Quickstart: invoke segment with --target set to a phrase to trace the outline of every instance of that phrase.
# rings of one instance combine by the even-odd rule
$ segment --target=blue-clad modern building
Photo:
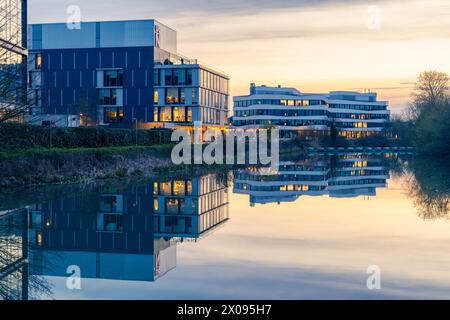
[[[201,65],[196,60],[185,58],[177,53],[177,32],[155,20],[136,20],[132,21],[84,22],[78,26],[62,23],[29,25],[29,45],[30,49],[29,68],[30,87],[35,91],[36,107],[30,112],[34,116],[79,116],[82,124],[91,124],[115,126],[130,126],[136,123],[145,128],[173,128],[179,126],[192,127],[196,121],[213,126],[225,126],[228,115],[228,78],[225,74]]]
[[[166,179],[158,180],[139,186],[134,186],[122,189],[113,189],[106,193],[73,194],[65,198],[47,201],[29,206],[29,224],[28,228],[29,244],[33,249],[30,255],[30,273],[39,276],[50,276],[67,277],[67,267],[73,265],[81,267],[83,278],[140,281],[155,281],[177,267],[177,246],[185,242],[196,242],[227,223],[229,218],[228,181],[226,177],[222,177],[217,174],[207,174],[200,177],[189,179]],[[0,216],[0,241],[1,237],[1,214]]]

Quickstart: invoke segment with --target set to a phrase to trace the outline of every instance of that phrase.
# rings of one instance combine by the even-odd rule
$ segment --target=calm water
[[[278,174],[254,168],[232,172],[228,175],[212,173],[197,177],[173,177],[125,185],[113,185],[84,188],[73,186],[1,194],[4,210],[0,214],[0,298],[8,299],[311,299],[450,298],[450,224],[449,220],[450,178],[447,164],[410,159],[406,156],[349,154],[339,156],[314,158],[283,163]],[[374,265],[381,269],[381,290],[367,290],[367,268]],[[69,290],[79,284],[74,276],[69,277],[74,270],[81,272],[80,290]]]

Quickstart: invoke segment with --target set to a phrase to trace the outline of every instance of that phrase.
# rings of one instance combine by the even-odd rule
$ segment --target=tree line
[[[391,133],[403,144],[408,144],[414,146],[418,152],[425,155],[450,157],[450,77],[447,73],[436,71],[425,71],[418,76],[412,96],[411,101],[405,113],[399,116],[393,116],[391,120]]]

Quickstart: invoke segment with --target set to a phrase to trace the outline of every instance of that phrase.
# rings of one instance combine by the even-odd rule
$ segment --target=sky
[[[438,70],[450,73],[450,0],[380,0],[371,2],[358,0],[167,0],[34,0],[29,2],[29,19],[30,23],[63,22],[68,18],[67,9],[71,4],[80,6],[83,21],[139,19],[154,18],[178,31],[178,52],[223,71],[231,77],[231,96],[248,94],[249,84],[294,87],[303,92],[326,92],[334,90],[371,90],[379,93],[379,99],[389,101],[393,113],[401,113],[408,104],[415,79],[420,72],[427,70]]]

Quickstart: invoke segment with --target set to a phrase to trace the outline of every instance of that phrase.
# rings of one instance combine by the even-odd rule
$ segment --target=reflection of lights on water
[[[42,246],[43,238],[41,233],[38,233],[37,236],[37,242],[38,246]]]

